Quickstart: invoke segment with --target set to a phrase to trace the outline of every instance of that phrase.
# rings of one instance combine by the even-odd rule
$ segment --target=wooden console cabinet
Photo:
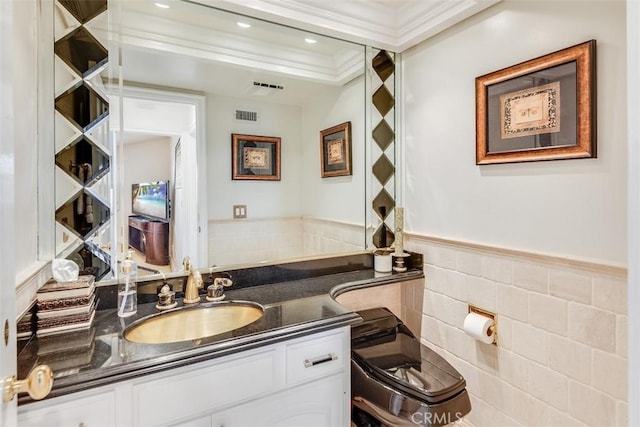
[[[144,254],[146,263],[157,265],[168,265],[170,261],[169,258],[169,223],[164,221],[154,220],[141,216],[134,215],[129,217],[129,246]]]

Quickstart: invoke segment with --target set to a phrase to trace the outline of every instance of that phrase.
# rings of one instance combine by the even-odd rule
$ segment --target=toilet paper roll
[[[465,317],[463,329],[464,329],[465,333],[479,341],[489,344],[493,343],[495,339],[495,328],[490,328],[495,325],[492,319],[473,312],[471,312]]]

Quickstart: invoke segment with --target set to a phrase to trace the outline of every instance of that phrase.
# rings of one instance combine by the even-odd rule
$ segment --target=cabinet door
[[[212,427],[212,417],[209,415],[205,416],[194,419],[180,422],[172,425],[172,427]]]
[[[344,427],[349,425],[349,415],[346,406],[347,399],[344,372],[303,386],[293,388],[266,398],[238,406],[214,415],[214,427]]]
[[[277,390],[282,380],[278,378],[278,362],[283,359],[282,353],[274,347],[269,347],[248,353],[240,353],[228,358],[190,366],[150,377],[140,379],[132,386],[133,412],[134,426],[149,427],[170,424],[180,425],[183,420],[190,420],[214,412],[216,408],[232,405],[238,402],[254,399]],[[165,410],[159,408],[159,402],[167,402],[171,405]]]
[[[18,426],[23,427],[62,426],[77,427],[115,427],[115,392],[107,392],[88,396],[84,393],[75,393],[69,396],[60,397],[29,404],[23,407],[19,407],[18,414]]]

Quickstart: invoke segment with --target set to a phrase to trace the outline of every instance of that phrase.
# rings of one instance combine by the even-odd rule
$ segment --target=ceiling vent
[[[248,93],[255,95],[265,96],[277,92],[284,90],[286,88],[282,85],[276,84],[263,82],[253,81],[252,85],[248,89]]]
[[[254,81],[253,84],[253,86],[257,86],[257,87],[273,89],[284,90],[284,86],[280,85],[267,83],[263,82],[258,82]]]
[[[240,121],[244,121],[257,122],[258,120],[258,113],[253,111],[249,111],[236,109],[235,112],[235,119]]]

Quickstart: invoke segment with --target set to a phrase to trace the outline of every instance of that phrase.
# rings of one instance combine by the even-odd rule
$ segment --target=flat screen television
[[[153,182],[141,183],[132,184],[132,214],[165,221],[168,221],[170,216],[170,205],[169,196],[170,192],[169,185],[169,181],[157,181]]]

